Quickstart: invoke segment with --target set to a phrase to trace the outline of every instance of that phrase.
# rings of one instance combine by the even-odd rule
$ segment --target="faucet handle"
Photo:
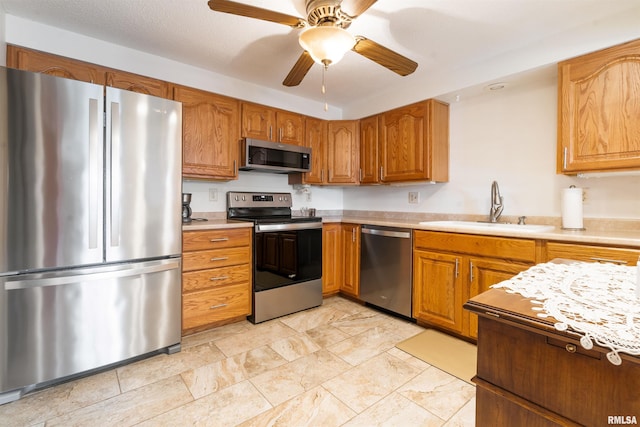
[[[527,216],[520,216],[518,220],[518,225],[526,225],[525,223],[526,217]]]

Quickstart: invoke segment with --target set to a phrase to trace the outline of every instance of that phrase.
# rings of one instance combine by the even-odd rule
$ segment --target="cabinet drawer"
[[[240,283],[249,283],[251,274],[251,268],[250,264],[245,264],[234,266],[188,272],[182,275],[183,292],[189,292],[203,290],[211,288]]]
[[[232,247],[247,246],[251,245],[251,228],[234,228],[230,229],[224,229],[200,231],[191,231],[183,233],[183,252],[189,251],[212,249]]]
[[[414,249],[418,248],[423,249],[433,249],[441,251],[471,254],[475,256],[484,256],[505,259],[517,260],[527,262],[535,262],[536,248],[536,244],[535,240],[462,234],[446,232],[414,231]]]
[[[242,264],[251,263],[251,249],[248,247],[228,248],[183,253],[183,271],[190,271],[202,269],[206,269],[229,266]]]
[[[183,330],[187,330],[219,321],[250,314],[250,309],[249,284],[239,284],[183,295]]]
[[[640,256],[640,250],[615,248],[584,245],[562,243],[548,242],[546,246],[547,250],[547,260],[551,260],[557,258],[561,258],[591,262],[595,262],[599,261],[606,262],[612,262],[624,265],[636,265]]]

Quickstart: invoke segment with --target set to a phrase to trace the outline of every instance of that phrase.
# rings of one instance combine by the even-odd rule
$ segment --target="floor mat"
[[[476,374],[477,352],[476,346],[472,344],[432,329],[431,328],[397,344],[397,348],[471,384],[471,378]]]

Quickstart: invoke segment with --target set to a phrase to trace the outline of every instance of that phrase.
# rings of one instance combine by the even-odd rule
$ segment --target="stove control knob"
[[[236,202],[237,200],[238,202],[239,198],[236,194],[235,199]]]
[[[246,201],[246,196],[243,195],[242,197],[242,201]]]

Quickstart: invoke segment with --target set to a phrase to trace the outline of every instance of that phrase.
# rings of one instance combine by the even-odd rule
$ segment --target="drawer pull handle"
[[[225,280],[229,278],[228,276],[220,276],[216,277],[212,277],[211,276],[210,281],[218,281]]]
[[[221,304],[210,306],[211,311],[212,310],[225,307],[227,306],[227,304],[223,304],[225,303]]]
[[[210,261],[222,261],[227,260],[230,258],[228,257],[215,257],[210,259],[212,260]]]
[[[566,351],[570,353],[574,353],[577,351],[577,347],[575,344],[567,343],[565,347]]]
[[[609,259],[605,258],[591,257],[590,259],[594,261],[599,262],[612,263],[621,265],[625,265],[628,263],[624,260]]]
[[[229,240],[229,238],[225,237],[221,238],[218,238],[210,239],[210,242],[214,243],[217,242],[224,242]]]

